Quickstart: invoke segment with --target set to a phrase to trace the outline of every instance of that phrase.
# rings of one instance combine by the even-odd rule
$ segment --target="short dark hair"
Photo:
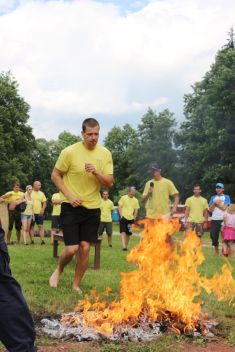
[[[17,186],[20,187],[20,183],[18,182],[14,182],[13,187]]]
[[[98,126],[100,127],[99,123],[96,119],[92,118],[88,118],[84,120],[82,124],[82,128],[83,132],[85,132],[87,127],[93,127],[91,128]]]
[[[196,184],[192,187],[194,188],[199,187],[201,190],[201,188],[200,184]]]

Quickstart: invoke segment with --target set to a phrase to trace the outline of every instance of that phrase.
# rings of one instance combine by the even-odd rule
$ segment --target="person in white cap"
[[[214,246],[215,252],[218,256],[219,254],[219,236],[221,229],[222,224],[225,211],[230,204],[231,203],[230,198],[229,196],[224,194],[224,184],[220,182],[216,184],[216,194],[212,196],[209,202],[209,212],[212,213],[211,219],[210,234],[213,248]]]

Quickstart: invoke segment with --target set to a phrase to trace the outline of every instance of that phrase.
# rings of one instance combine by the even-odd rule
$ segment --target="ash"
[[[42,319],[41,321],[42,327],[39,329],[44,333],[54,338],[67,340],[71,339],[79,342],[86,341],[110,340],[111,341],[150,341],[165,332],[170,331],[174,331],[185,335],[192,338],[202,338],[206,340],[217,340],[218,328],[219,323],[213,320],[209,320],[205,322],[198,322],[194,329],[188,330],[182,329],[181,332],[178,325],[177,329],[172,328],[171,322],[168,318],[162,321],[153,322],[145,318],[141,318],[138,323],[134,325],[128,324],[122,324],[115,326],[112,333],[108,334],[103,333],[90,326],[87,325],[84,321],[81,313],[77,312],[78,313],[70,313],[66,314],[66,321],[62,321],[58,319],[48,320],[50,319]]]

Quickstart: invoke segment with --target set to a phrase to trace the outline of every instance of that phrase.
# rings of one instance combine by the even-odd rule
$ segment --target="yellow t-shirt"
[[[208,209],[208,203],[206,199],[200,196],[201,197],[195,197],[194,195],[186,199],[185,206],[188,207],[189,207],[189,215],[187,221],[191,222],[200,223],[204,222],[205,220],[203,214],[204,210]]]
[[[152,194],[147,201],[145,206],[146,210],[146,217],[154,219],[159,218],[170,213],[170,202],[169,197],[179,193],[172,181],[163,177],[159,180],[156,180],[152,179],[147,182],[144,189],[143,196],[146,196],[150,187],[150,182],[154,183],[153,193]]]
[[[24,193],[20,191],[18,192],[10,191],[6,193],[6,197],[5,199],[7,203],[11,203],[22,198],[24,198]]]
[[[33,206],[34,214],[39,214],[42,208],[42,203],[46,202],[47,198],[46,200],[45,194],[41,191],[34,191],[33,189],[31,196],[33,200],[34,208]]]
[[[133,220],[134,218],[134,210],[140,208],[138,199],[134,197],[130,197],[127,195],[125,195],[121,197],[118,203],[119,205],[122,209],[122,215],[125,219],[129,220]]]
[[[111,217],[112,210],[116,209],[115,208],[113,202],[109,199],[106,200],[102,199],[101,200],[101,207],[100,205],[101,213],[101,221],[104,222],[112,222],[112,215]]]
[[[61,212],[61,204],[53,204],[53,208],[52,213],[53,216],[59,216]],[[52,201],[55,200],[61,200],[61,196],[60,193],[56,193],[52,195]]]
[[[64,149],[61,153],[56,163],[55,167],[64,173],[63,178],[64,186],[75,196],[82,198],[82,206],[91,209],[100,208],[101,201],[100,188],[100,183],[94,175],[85,171],[85,163],[89,163],[93,164],[98,172],[107,175],[113,175],[113,165],[111,153],[104,147],[98,144],[96,145],[95,149],[91,150],[87,149],[83,144],[83,142],[78,142]],[[62,202],[68,202],[65,196],[61,193]]]

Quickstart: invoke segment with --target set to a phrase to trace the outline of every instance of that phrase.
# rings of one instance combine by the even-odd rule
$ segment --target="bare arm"
[[[171,210],[171,214],[175,213],[177,209],[177,207],[179,203],[179,194],[175,194],[173,195],[174,201],[173,206]]]
[[[134,214],[134,222],[137,218],[137,217],[139,209],[135,209],[134,212],[133,216]]]
[[[76,197],[72,194],[69,191],[64,184],[63,179],[63,172],[62,172],[56,168],[54,168],[52,172],[51,179],[52,181],[55,185],[65,196],[68,200],[70,204],[74,207],[76,207],[82,204],[82,201],[80,197]]]
[[[118,210],[120,217],[122,217],[122,207],[120,206],[119,205]]]
[[[226,204],[222,204],[220,200],[215,200],[209,207],[209,211],[212,212],[214,211],[215,207],[219,208],[220,210],[224,210],[223,211],[227,209],[227,205]]]
[[[55,205],[61,204],[61,200],[57,199],[52,199],[52,204]]]
[[[185,221],[186,223],[189,215],[190,209],[190,207],[186,206],[185,215]]]
[[[113,175],[102,174],[96,170],[94,165],[92,164],[87,163],[86,165],[85,163],[85,171],[91,173],[97,178],[101,185],[107,188],[111,188],[112,187],[114,182]]]
[[[47,204],[47,202],[46,201],[42,203],[42,207],[40,213],[40,215],[43,215],[45,211]]]

